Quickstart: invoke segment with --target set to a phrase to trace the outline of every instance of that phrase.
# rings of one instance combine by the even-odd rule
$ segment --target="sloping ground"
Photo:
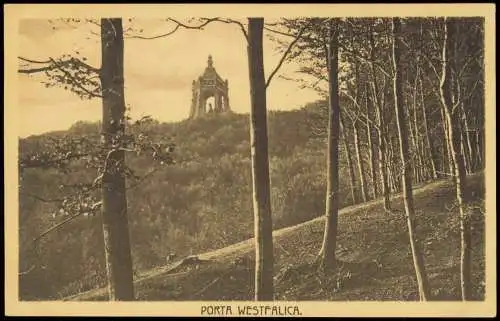
[[[304,223],[274,231],[275,261],[275,300],[417,300],[418,296],[408,239],[407,228],[401,196],[397,195],[392,200],[394,211],[390,213],[384,212],[380,199],[340,210],[337,254],[340,261],[338,272],[334,275],[323,275],[318,271],[314,262],[321,245],[324,225],[322,217]],[[198,264],[185,264],[172,271],[174,264],[148,272],[136,281],[136,295],[138,300],[253,300],[254,257],[253,240],[251,239],[221,249],[197,255],[203,261]],[[454,202],[455,191],[451,181],[438,181],[414,190],[417,218],[417,236],[425,251],[426,268],[435,300],[459,300],[459,238],[457,212]],[[474,295],[477,300],[484,300],[484,220],[481,201],[484,195],[484,182],[482,174],[468,177],[468,188],[467,201],[476,208],[470,210],[473,223],[473,250]],[[107,300],[106,289],[99,289],[73,296],[69,300]]]

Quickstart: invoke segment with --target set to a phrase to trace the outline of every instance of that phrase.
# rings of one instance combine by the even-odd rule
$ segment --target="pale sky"
[[[201,30],[192,30],[180,29],[169,37],[152,40],[125,39],[125,100],[131,107],[132,118],[149,115],[160,121],[178,121],[188,118],[191,100],[191,82],[203,73],[209,53],[213,56],[214,66],[221,77],[229,80],[229,97],[232,110],[241,113],[248,113],[250,108],[248,67],[246,42],[238,26],[218,23],[214,23]],[[45,80],[43,74],[30,76],[19,75],[20,94],[19,101],[20,128],[19,133],[21,137],[56,130],[66,129],[78,120],[98,121],[101,116],[101,100],[96,98],[90,101],[82,101],[74,94],[59,88],[45,88],[41,81]],[[19,55],[31,59],[45,60],[49,57],[57,58],[64,54],[71,54],[77,51],[88,58],[87,63],[100,68],[100,31],[98,26],[86,23],[70,26],[58,21],[56,31],[47,20],[31,20],[20,20],[20,41]],[[319,97],[313,90],[300,89],[296,83],[276,77],[281,74],[292,76],[297,69],[296,65],[289,64],[283,66],[280,72],[274,78],[267,92],[268,110],[288,110],[298,108]],[[150,19],[132,22],[135,29],[144,29],[143,35],[157,35],[172,30],[173,24]],[[276,45],[265,36],[264,49],[264,59],[266,78],[277,64],[281,56],[276,50]],[[131,25],[124,19],[124,29]]]

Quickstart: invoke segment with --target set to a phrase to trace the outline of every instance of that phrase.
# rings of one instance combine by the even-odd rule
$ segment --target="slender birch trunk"
[[[441,113],[444,132],[444,147],[446,151],[446,156],[447,163],[445,164],[447,168],[445,169],[448,171],[448,175],[451,175],[454,180],[454,173],[455,172],[453,159],[451,149],[452,149],[449,136],[449,132],[448,123],[446,119],[446,115],[444,110],[442,108]],[[445,170],[443,167],[443,171]]]
[[[474,169],[473,158],[473,152],[468,123],[467,115],[464,107],[462,102],[461,106],[463,125],[464,130],[463,131],[462,142],[464,146],[464,151],[465,151],[464,155],[466,158],[466,164],[467,174],[469,174],[473,173]]]
[[[413,177],[416,183],[418,183],[421,181],[420,170],[420,166],[419,157],[415,132],[416,132],[412,119],[412,112],[410,108],[408,108],[408,129],[410,134],[411,142],[411,148],[409,148],[410,154],[410,162],[414,165],[412,166],[413,172]],[[405,104],[408,106],[411,104],[407,103]]]
[[[394,85],[394,101],[400,145],[400,155],[403,168],[403,193],[405,209],[407,219],[409,236],[420,299],[422,301],[428,301],[430,294],[430,289],[425,269],[423,254],[415,235],[415,214],[412,187],[411,172],[412,174],[411,163],[409,160],[409,154],[405,110],[402,104],[402,83],[400,67],[401,25],[399,18],[392,18],[392,32],[393,40],[392,49],[394,77],[393,83]]]
[[[398,167],[397,156],[395,152],[394,151],[395,147],[394,146],[394,141],[391,136],[390,145],[389,143],[390,157],[391,162],[390,167],[391,167],[390,174],[392,182],[393,188],[393,193],[395,193],[400,192],[401,188],[401,182],[399,174],[400,175],[401,174]]]
[[[359,133],[358,130],[358,125],[359,121],[360,120],[356,119],[353,122],[353,132],[355,148],[356,155],[357,159],[358,171],[360,179],[360,189],[362,201],[365,202],[367,201],[366,182],[366,177],[365,172],[364,165],[361,153]]]
[[[352,201],[352,205],[357,203],[356,191],[356,187],[355,170],[353,164],[351,153],[346,135],[345,130],[344,119],[343,121],[342,113],[340,113],[340,121],[342,140],[344,144],[344,148],[346,153],[347,166],[348,166],[350,182],[350,188]]]
[[[426,145],[428,152],[431,167],[431,171],[432,179],[437,179],[438,177],[437,169],[436,164],[436,157],[433,142],[430,137],[426,108],[424,96],[422,77],[419,77],[420,83],[420,94],[421,106],[423,115],[424,135]]]
[[[419,169],[420,181],[425,181],[428,176],[427,169],[425,162],[425,152],[422,146],[422,141],[421,136],[419,131],[418,108],[417,96],[418,92],[418,80],[420,72],[420,68],[417,66],[417,71],[413,88],[413,121],[414,125],[413,125],[415,133],[415,139],[416,143],[415,148],[417,155],[417,161]],[[419,63],[417,58],[417,65]]]
[[[377,173],[376,160],[375,147],[373,143],[371,117],[372,103],[371,99],[369,98],[368,91],[368,86],[365,86],[365,99],[367,123],[367,135],[368,141],[369,155],[370,163],[369,163],[372,183],[373,199],[377,198],[379,194],[378,187],[377,182],[378,184]]]
[[[373,96],[375,101],[376,109],[375,109],[378,128],[378,146],[379,168],[382,185],[382,192],[384,199],[384,208],[387,212],[391,209],[390,202],[390,195],[388,179],[388,168],[386,153],[387,153],[385,124],[383,111],[383,107],[385,100],[386,87],[387,81],[384,82],[382,98],[379,95],[379,88],[377,79],[373,64],[375,57],[375,48],[372,29],[370,27],[369,33],[370,55],[370,60],[369,67],[372,78]]]
[[[482,140],[482,136],[480,132],[480,129],[476,129],[475,133],[476,139],[476,150],[477,164],[477,168],[478,170],[483,169],[483,151],[482,147],[483,145]]]
[[[454,174],[456,189],[456,197],[458,205],[460,218],[461,250],[461,289],[462,301],[470,300],[471,296],[471,231],[470,222],[467,216],[464,200],[465,182],[465,176],[466,176],[463,156],[460,152],[461,139],[460,116],[456,109],[458,102],[453,103],[451,77],[453,44],[454,36],[453,32],[454,22],[448,18],[445,18],[444,29],[444,40],[442,56],[442,71],[440,87],[441,101],[446,117],[448,132],[448,136],[452,159],[454,164]]]

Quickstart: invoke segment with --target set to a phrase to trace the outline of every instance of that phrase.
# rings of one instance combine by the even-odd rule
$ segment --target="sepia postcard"
[[[449,4],[4,4],[5,284],[6,316],[277,316],[300,317],[460,316],[496,317],[496,263],[495,8],[493,4]]]

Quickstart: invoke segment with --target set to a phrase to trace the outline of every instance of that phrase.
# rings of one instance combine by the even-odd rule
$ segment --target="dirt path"
[[[226,247],[196,255],[200,260],[220,260],[229,256],[245,254],[253,250],[254,246],[254,239],[252,238],[241,242],[230,245]],[[325,219],[322,216],[293,226],[278,229],[273,231],[273,239],[278,241],[291,232],[314,224]],[[136,284],[157,277],[169,272],[173,267],[178,266],[181,261],[177,261],[159,268],[154,269],[143,274],[133,282]],[[362,204],[358,204],[346,207],[339,211],[339,215],[344,215],[356,211],[369,208],[383,203],[383,199],[377,199]],[[95,296],[104,295],[108,289],[105,288],[91,290],[62,299],[65,300],[85,300]],[[430,189],[433,189],[450,182],[446,180],[440,180],[429,184],[418,187],[414,189],[414,195],[420,194]],[[391,196],[391,199],[399,199],[402,193]]]
[[[246,253],[254,249],[254,239],[252,238],[223,248],[203,253],[197,256],[201,259],[219,259],[230,255]],[[317,222],[324,220],[324,216],[321,216],[314,219],[288,227],[283,228],[273,231],[273,239],[279,240],[284,236],[291,232],[304,227],[315,224]],[[344,215],[356,211],[368,208],[377,205],[382,204],[383,199],[377,199],[362,204],[358,204],[346,207],[339,211],[339,215]],[[437,181],[418,188],[414,190],[414,195],[417,195],[429,189],[432,189],[444,184],[448,181]],[[391,197],[391,199],[396,199],[401,197],[401,193]]]

